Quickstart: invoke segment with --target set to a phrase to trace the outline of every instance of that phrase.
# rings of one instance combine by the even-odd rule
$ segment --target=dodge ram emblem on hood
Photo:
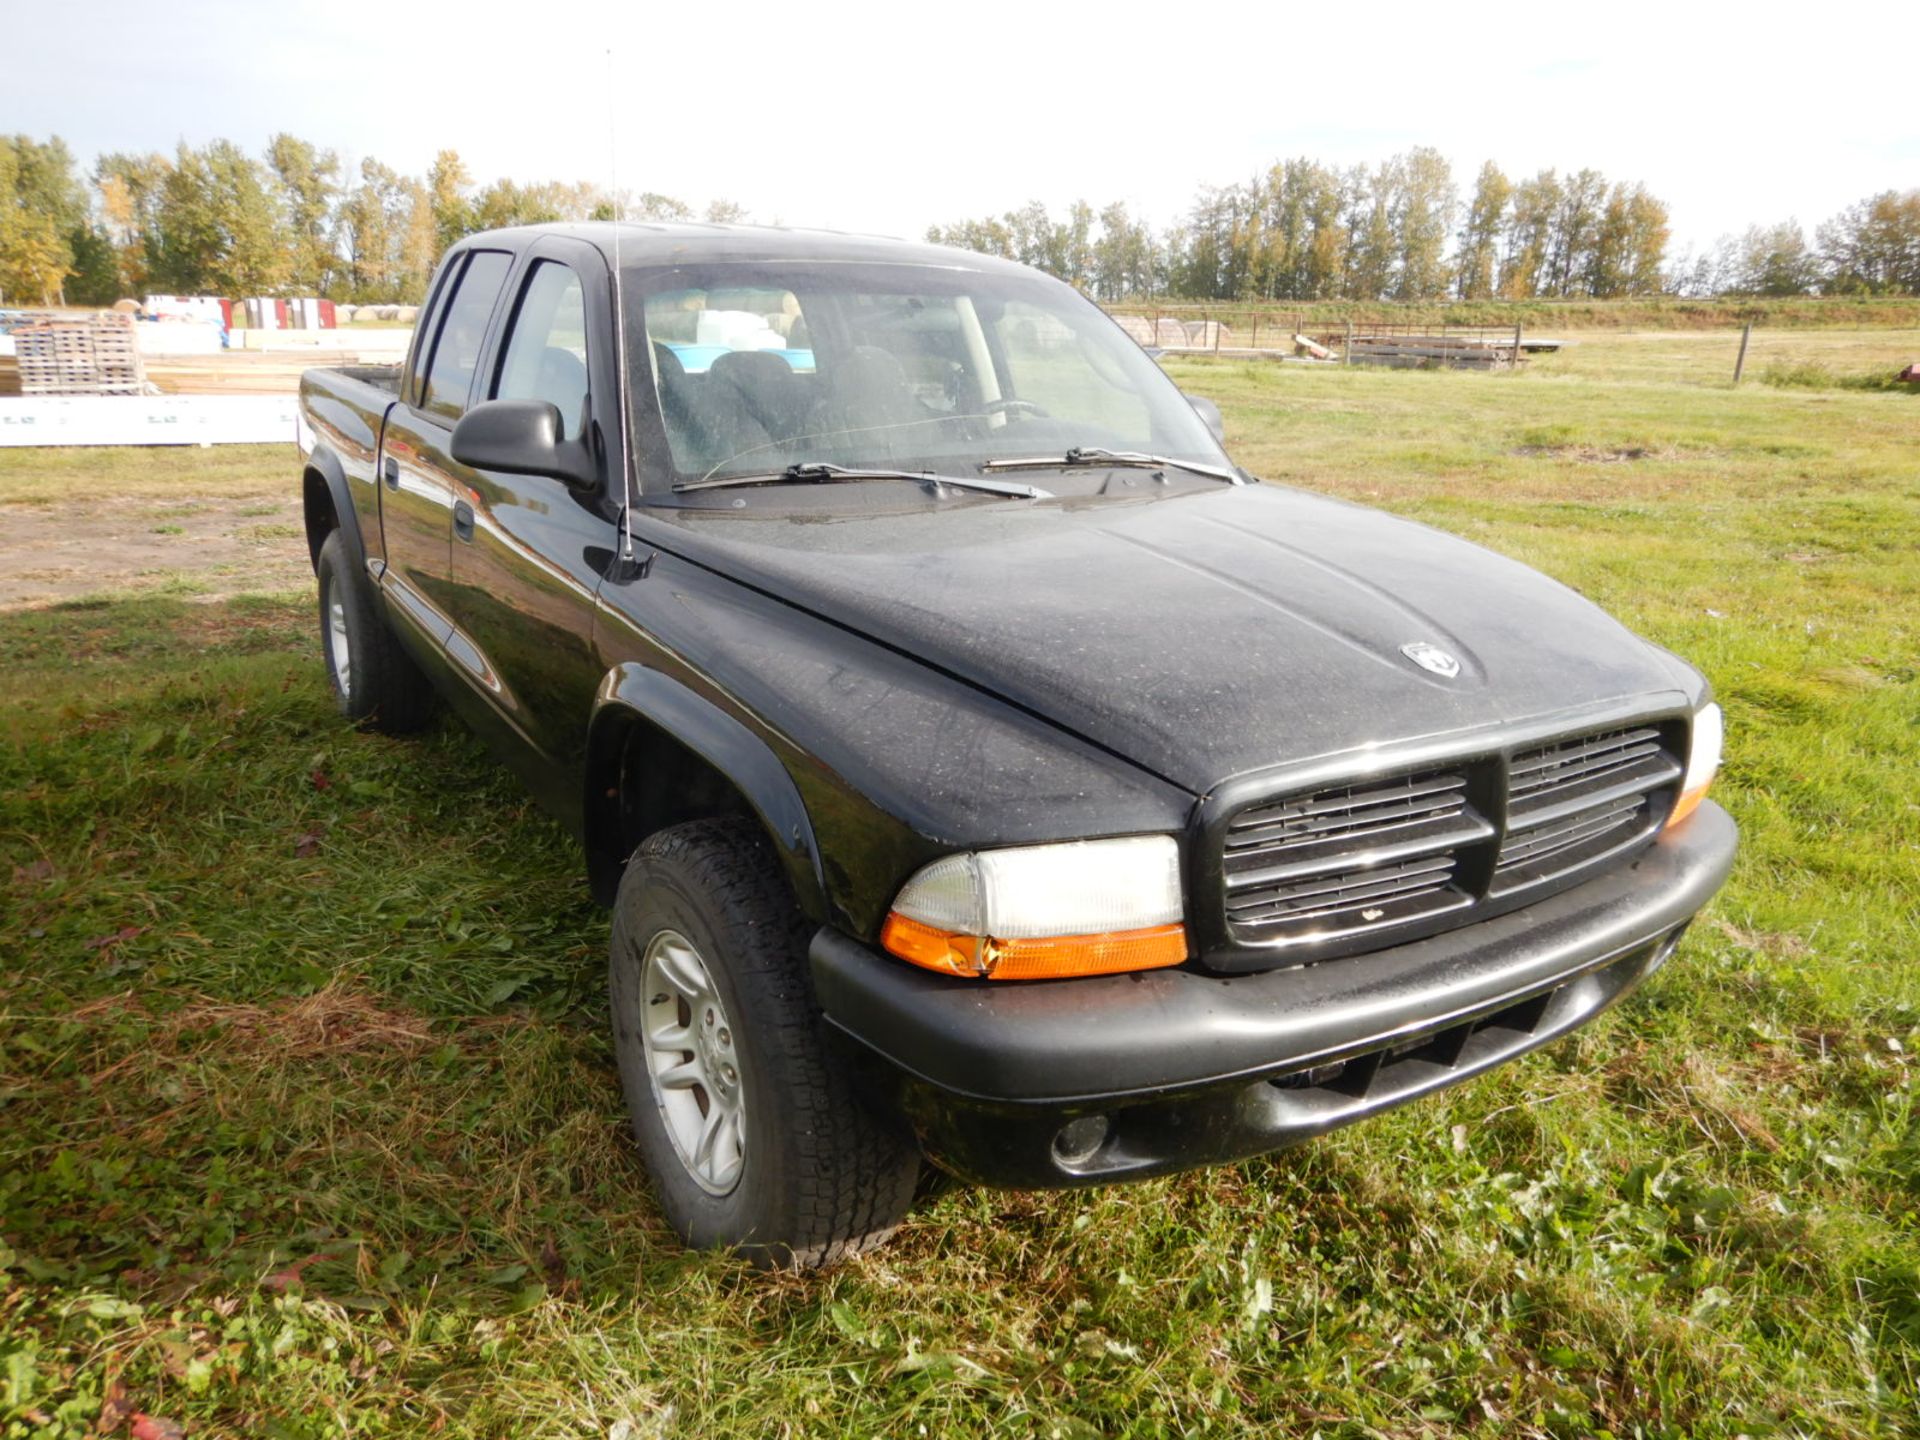
[[[1416,664],[1428,671],[1446,678],[1456,678],[1460,672],[1460,664],[1457,658],[1448,652],[1428,642],[1416,641],[1401,646],[1401,652]]]

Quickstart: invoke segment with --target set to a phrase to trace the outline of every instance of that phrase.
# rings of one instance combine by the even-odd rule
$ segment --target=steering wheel
[[[1038,417],[1050,417],[1050,412],[1037,403],[1017,398],[1000,398],[983,402],[980,408],[982,412],[990,415],[1017,412],[1028,414]]]

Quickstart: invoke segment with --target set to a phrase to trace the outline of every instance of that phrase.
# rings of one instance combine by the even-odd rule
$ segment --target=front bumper
[[[828,1022],[877,1062],[935,1163],[971,1181],[1027,1188],[1100,1184],[1248,1157],[1294,1144],[1475,1075],[1571,1030],[1632,989],[1665,960],[1688,922],[1724,882],[1735,854],[1736,826],[1710,801],[1626,865],[1527,908],[1395,948],[1294,969],[1223,976],[1182,969],[1063,981],[993,984],[940,977],[879,954],[829,928],[817,932],[809,952],[816,991]]]

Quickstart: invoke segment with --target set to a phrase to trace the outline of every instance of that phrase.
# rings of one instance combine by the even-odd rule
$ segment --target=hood
[[[825,518],[683,510],[669,519],[660,543],[729,576],[886,644],[1052,721],[1199,795],[1238,774],[1382,743],[1407,741],[1643,695],[1685,700],[1685,669],[1571,590],[1520,564],[1443,533],[1387,514],[1264,483],[1135,502],[1104,499],[1035,505],[969,504],[929,512]],[[1458,663],[1453,677],[1425,670],[1403,651],[1434,646]]]

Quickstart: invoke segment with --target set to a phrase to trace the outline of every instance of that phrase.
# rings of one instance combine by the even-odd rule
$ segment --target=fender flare
[[[317,570],[319,548],[325,535],[316,533],[313,508],[308,490],[309,479],[317,476],[327,492],[333,509],[337,529],[343,533],[356,573],[363,572],[366,564],[366,551],[359,527],[358,511],[354,508],[343,465],[337,454],[327,445],[316,446],[305,458],[302,491],[303,513],[311,561]]]
[[[801,911],[822,924],[829,913],[823,862],[810,816],[794,778],[766,741],[740,720],[682,682],[640,663],[627,663],[607,673],[596,694],[588,737],[586,812],[589,828],[596,810],[595,780],[615,761],[631,720],[647,723],[695,753],[735,787],[761,823],[779,855]],[[604,877],[594,876],[597,890]],[[590,855],[596,849],[589,834]]]

